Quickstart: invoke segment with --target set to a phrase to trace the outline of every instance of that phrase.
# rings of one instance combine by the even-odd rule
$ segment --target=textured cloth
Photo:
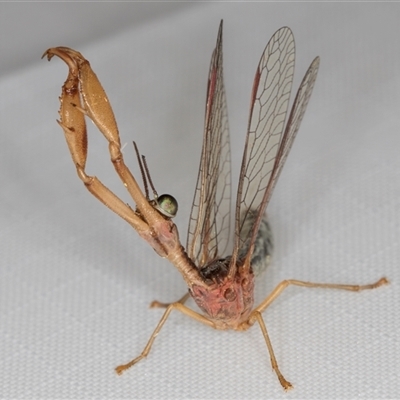
[[[57,398],[135,398],[162,399],[215,398],[351,399],[398,398],[400,391],[399,239],[400,235],[400,97],[399,4],[228,3],[166,4],[101,3],[21,4],[2,3],[0,7],[1,58],[0,63],[0,182],[0,399]],[[278,27],[291,26],[296,39],[297,58],[294,89],[298,86],[311,60],[319,54],[322,63],[306,116],[268,208],[276,248],[272,263],[256,285],[256,302],[260,301],[282,280],[291,278],[317,282],[367,284],[387,275],[391,285],[359,293],[319,289],[289,288],[263,313],[282,373],[295,387],[286,395],[271,368],[267,349],[258,325],[245,332],[215,331],[174,311],[155,341],[150,356],[119,377],[113,368],[140,354],[163,312],[147,309],[151,300],[175,301],[187,291],[178,272],[157,254],[123,221],[90,196],[77,177],[61,130],[56,122],[60,90],[68,72],[66,66],[56,58],[50,63],[39,58],[49,46],[68,46],[79,50],[91,63],[111,101],[118,122],[126,160],[135,176],[140,177],[131,142],[135,140],[146,159],[158,193],[170,193],[178,199],[180,208],[176,221],[184,244],[201,148],[208,67],[220,20],[224,17],[224,66],[232,145],[233,188],[235,192],[246,132],[250,94],[256,66],[266,43]],[[133,205],[111,165],[106,142],[90,122],[87,172],[97,176],[125,201]]]

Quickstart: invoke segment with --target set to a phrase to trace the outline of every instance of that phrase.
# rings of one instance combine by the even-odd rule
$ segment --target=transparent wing
[[[300,126],[302,120],[304,115],[316,80],[320,62],[319,57],[316,57],[309,67],[302,81],[295,98],[282,140],[282,142],[277,156],[275,165],[270,184],[268,190],[265,195],[265,200],[264,210],[267,205],[284,164],[286,160]]]
[[[285,27],[277,31],[269,41],[261,57],[256,73],[253,86],[248,130],[240,174],[235,217],[235,239],[234,256],[248,238],[239,236],[248,212],[258,215],[263,213],[263,198],[271,178],[274,167],[275,160],[279,150],[291,92],[294,71],[295,55],[295,47],[293,34],[289,28]]]
[[[212,55],[209,74],[205,118],[205,127],[199,172],[197,182],[188,229],[187,250],[189,257],[194,261],[196,265],[201,266],[222,255],[225,251],[228,243],[230,230],[230,198],[231,194],[230,159],[230,144],[226,100],[223,79],[222,48],[222,21],[221,21],[215,50]]]
[[[244,157],[241,173],[242,188],[238,194],[238,201],[236,211],[236,223],[238,235],[236,237],[235,248],[236,252],[244,245],[248,251],[246,259],[250,260],[252,253],[252,248],[251,244],[255,242],[257,233],[267,205],[298,130],[306,109],[316,78],[319,65],[319,58],[317,57],[310,66],[303,79],[293,104],[284,133],[282,134],[289,99],[286,90],[287,86],[283,79],[277,78],[281,91],[277,89],[275,93],[277,97],[275,101],[276,107],[268,117],[272,118],[278,115],[279,128],[274,129],[274,125],[269,129],[265,125],[259,130],[260,122],[254,109],[258,109],[259,98],[263,97],[263,93],[258,94],[260,90],[256,90],[249,125],[249,131],[247,140],[250,144]],[[294,47],[293,36],[288,28],[282,28],[273,37],[291,37],[287,43],[291,42],[290,46],[286,47],[289,57],[286,57],[285,52],[281,53],[279,61],[284,71],[290,69],[290,81],[292,81],[294,69]],[[250,214],[256,215],[255,221],[250,231],[245,235],[240,235],[244,222]],[[256,78],[260,76],[259,82],[266,82],[270,80],[267,76],[263,78],[260,66]],[[265,154],[258,154],[261,149]],[[271,62],[268,58],[266,65]],[[252,127],[256,127],[254,134]],[[257,114],[262,117],[262,112]]]

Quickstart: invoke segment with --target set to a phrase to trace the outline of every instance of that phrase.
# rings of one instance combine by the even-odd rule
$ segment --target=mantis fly
[[[186,251],[181,244],[176,225],[171,221],[178,208],[174,197],[167,195],[158,196],[151,181],[145,160],[141,161],[136,147],[145,188],[145,194],[124,162],[118,129],[110,103],[105,92],[87,60],[78,52],[66,47],[49,48],[44,55],[50,60],[55,54],[69,66],[68,76],[62,88],[59,126],[63,129],[70,152],[79,177],[94,196],[131,225],[143,239],[147,241],[159,255],[169,260],[180,272],[188,287],[188,293],[176,302],[166,304],[155,301],[151,305],[167,308],[141,354],[130,362],[115,368],[118,375],[148,355],[154,341],[173,309],[177,310],[212,328],[244,330],[257,323],[260,327],[269,351],[272,366],[283,388],[288,391],[292,386],[279,369],[268,332],[261,313],[290,285],[359,291],[378,287],[389,282],[385,277],[370,285],[321,284],[294,280],[283,280],[260,304],[254,307],[254,281],[266,269],[272,254],[272,236],[265,210],[305,113],[315,82],[319,66],[319,57],[313,60],[300,85],[289,114],[288,109],[294,72],[295,46],[293,34],[288,27],[280,28],[268,42],[257,68],[251,93],[250,114],[236,200],[232,255],[225,254],[229,244],[230,222],[230,192],[231,180],[230,144],[223,74],[222,45],[222,25],[221,21],[215,49],[212,55],[207,87],[204,134],[200,165],[189,223]],[[117,173],[136,204],[135,210],[127,205],[105,186],[97,177],[86,175],[87,143],[85,116],[91,119],[108,141],[111,160]],[[202,314],[191,309],[184,304],[191,295],[201,310]],[[146,176],[153,190],[154,199],[149,198]]]

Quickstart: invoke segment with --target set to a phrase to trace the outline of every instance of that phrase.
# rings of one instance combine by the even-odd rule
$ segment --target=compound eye
[[[172,218],[176,216],[178,209],[178,204],[176,200],[173,196],[166,194],[164,194],[160,196],[154,201],[156,202],[155,207],[158,211],[159,211],[164,215],[170,218]]]

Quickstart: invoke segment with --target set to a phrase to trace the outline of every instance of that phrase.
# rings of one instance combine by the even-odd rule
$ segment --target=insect
[[[225,254],[229,244],[230,220],[230,146],[222,60],[222,20],[211,60],[206,101],[204,137],[197,183],[190,217],[186,250],[180,242],[177,227],[171,220],[178,208],[174,198],[168,195],[158,196],[152,183],[144,157],[140,159],[139,153],[135,144],[145,189],[145,194],[124,162],[118,129],[110,103],[105,92],[87,60],[78,52],[66,47],[49,48],[44,54],[49,60],[54,56],[61,58],[69,68],[68,76],[62,88],[59,124],[63,130],[78,175],[86,187],[95,197],[130,224],[143,239],[147,241],[160,256],[169,260],[180,272],[188,287],[188,293],[176,302],[166,304],[155,301],[152,306],[167,308],[141,354],[131,361],[115,369],[120,374],[148,355],[155,339],[172,311],[176,310],[212,328],[246,330],[256,322],[260,327],[268,349],[272,366],[283,388],[288,391],[292,386],[279,369],[268,332],[261,313],[290,285],[313,288],[325,288],[357,291],[376,288],[389,282],[385,277],[370,285],[323,284],[294,280],[284,280],[255,308],[253,295],[255,280],[266,268],[272,255],[272,236],[265,210],[302,120],[314,86],[319,66],[319,57],[314,59],[302,80],[290,112],[287,116],[294,71],[295,49],[293,34],[288,27],[281,28],[272,36],[263,53],[256,71],[251,97],[250,115],[238,187],[234,220],[233,250],[230,256]],[[98,178],[86,174],[87,144],[85,116],[91,119],[108,141],[111,160],[118,175],[135,202],[136,208],[132,208],[116,196]],[[204,314],[189,309],[185,303],[190,295]],[[154,199],[149,198],[147,179],[153,189]]]

